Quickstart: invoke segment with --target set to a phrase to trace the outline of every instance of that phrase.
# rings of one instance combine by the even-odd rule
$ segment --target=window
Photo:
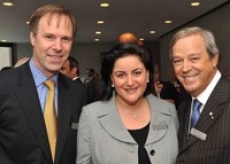
[[[12,43],[0,43],[0,70],[4,67],[12,67],[14,63],[17,60],[15,59],[16,57],[15,53],[16,49],[16,45]]]

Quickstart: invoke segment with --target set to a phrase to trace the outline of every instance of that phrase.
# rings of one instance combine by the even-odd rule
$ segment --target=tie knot
[[[202,104],[198,99],[194,99],[193,102],[193,110],[199,110]]]
[[[46,87],[50,90],[54,90],[55,86],[55,81],[51,79],[47,80],[44,82],[44,83]]]
[[[200,108],[202,104],[199,100],[195,99],[194,98],[193,103],[192,115],[191,120],[191,127],[195,127],[195,126],[198,121],[200,114]]]

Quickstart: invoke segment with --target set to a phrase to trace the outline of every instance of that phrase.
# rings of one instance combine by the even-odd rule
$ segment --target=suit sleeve
[[[85,109],[84,107],[79,121],[78,135],[77,142],[77,159],[76,163],[79,164],[92,164],[92,160],[91,143],[91,122],[89,116],[87,116]]]

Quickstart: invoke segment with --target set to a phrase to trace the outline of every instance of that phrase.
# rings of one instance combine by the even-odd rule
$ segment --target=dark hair
[[[54,15],[59,15],[59,16],[63,15],[68,16],[72,24],[72,36],[75,37],[77,32],[77,27],[75,17],[71,14],[69,10],[64,7],[63,5],[59,4],[49,4],[44,6],[43,6],[34,11],[30,18],[30,25],[29,23],[30,31],[35,34],[37,33],[37,32],[39,21],[43,16],[48,15],[50,16],[50,18]]]
[[[93,68],[87,68],[87,72],[88,71],[93,75],[95,72]]]
[[[109,100],[112,96],[113,92],[113,88],[111,85],[111,81],[110,76],[112,73],[116,60],[117,60],[122,57],[132,55],[138,56],[145,67],[149,72],[149,82],[145,91],[144,96],[145,96],[150,93],[152,93],[153,72],[153,61],[152,54],[145,47],[136,45],[137,44],[125,43],[120,43],[112,48],[111,50],[106,53],[103,54],[101,60],[101,76],[103,84],[102,91],[101,100]]]
[[[77,68],[77,75],[79,75],[79,65],[78,61],[74,58],[70,56],[69,55],[68,60],[70,64],[69,67],[70,65],[70,70],[74,69],[72,68]]]

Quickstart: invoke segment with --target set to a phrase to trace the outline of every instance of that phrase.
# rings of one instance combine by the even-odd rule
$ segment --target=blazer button
[[[153,157],[155,155],[155,151],[153,150],[151,150],[150,153]]]

